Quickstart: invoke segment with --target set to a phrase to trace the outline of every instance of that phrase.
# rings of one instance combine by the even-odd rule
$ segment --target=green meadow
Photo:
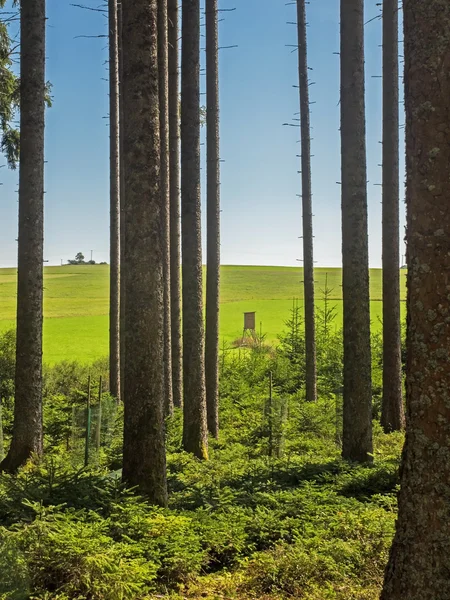
[[[44,359],[48,364],[64,360],[74,360],[89,362],[106,355],[108,350],[109,265],[46,267],[44,273]],[[257,326],[270,341],[275,341],[289,315],[294,298],[298,298],[301,306],[303,295],[301,268],[252,266],[223,266],[221,270],[222,281],[221,294],[221,339],[228,343],[232,342],[242,335],[244,311],[256,311]],[[14,327],[16,303],[16,269],[0,269],[0,330]],[[336,328],[342,325],[342,302],[341,269],[317,268],[316,273],[316,297],[318,307],[322,304],[322,292],[326,283],[332,291],[331,298],[337,309]],[[371,295],[371,317],[374,330],[379,330],[382,308],[381,269],[372,269],[370,273]],[[405,297],[405,271],[402,271],[402,297]]]

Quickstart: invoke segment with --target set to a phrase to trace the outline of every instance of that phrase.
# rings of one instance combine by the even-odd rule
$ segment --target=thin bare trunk
[[[172,375],[173,402],[176,407],[182,407],[182,352],[181,329],[181,284],[180,245],[181,233],[180,210],[180,126],[179,103],[179,60],[178,37],[179,32],[178,21],[178,0],[168,0],[168,34],[169,48],[168,52],[169,74],[169,118],[170,192],[170,271],[171,321]]]
[[[383,395],[381,423],[386,433],[403,429],[405,424],[402,394],[400,304],[399,239],[399,102],[398,63],[398,0],[384,0],[383,7],[383,198],[382,208],[383,212],[382,270],[383,280]]]
[[[310,121],[307,51],[306,15],[305,0],[297,0],[298,57],[301,140],[301,156],[303,228],[303,268],[304,290],[305,338],[306,400],[313,402],[317,401],[316,372],[315,307],[314,300],[314,276],[313,243],[312,205],[311,172]]]
[[[123,88],[122,84],[123,74],[122,30],[122,0],[118,4],[118,54],[119,76],[119,152],[120,210],[120,292],[119,303],[120,307],[119,326],[120,375],[120,400],[123,401],[125,380],[124,376],[125,356],[125,289],[123,267],[125,260],[124,256],[125,248],[125,184],[123,158],[123,122],[124,118],[123,111]]]
[[[448,184],[450,168],[450,73],[447,53],[450,27],[450,4],[441,0],[404,0],[406,148],[407,260],[408,265],[406,394],[407,422],[406,440],[402,459],[398,517],[395,536],[385,577],[382,600],[447,600],[450,596],[449,557],[450,523],[450,403],[449,398],[450,376],[449,347],[450,332],[448,275],[450,268],[448,235],[450,219],[450,193]]]
[[[168,415],[173,412],[172,375],[171,335],[170,270],[170,194],[169,151],[169,118],[168,89],[168,21],[167,0],[158,0],[158,48],[159,82],[160,122],[161,157],[161,193],[163,200],[163,208],[162,223],[164,235],[164,254],[163,258],[164,268],[164,361],[165,399],[165,410]]]
[[[207,264],[206,287],[206,323],[205,368],[207,413],[207,423],[210,434],[217,438],[219,431],[219,321],[220,271],[220,186],[219,111],[219,77],[218,54],[218,0],[206,0],[205,11],[206,39],[206,80],[207,98],[206,113],[207,141]]]
[[[370,315],[368,257],[367,192],[365,133],[364,66],[364,0],[341,0],[341,149],[342,171],[342,227],[344,342],[344,374],[343,445],[342,454],[345,459],[361,462],[372,462],[371,379]]]
[[[125,365],[123,478],[129,485],[137,486],[154,504],[165,505],[167,500],[164,418],[164,265],[164,252],[165,238],[162,226],[164,203],[161,193],[160,164],[160,130],[158,77],[157,0],[122,0],[123,22],[123,135],[125,190],[125,245],[124,280],[126,291],[125,322]]]
[[[117,0],[109,0],[108,8],[109,30],[109,95],[110,129],[110,309],[109,344],[110,394],[116,398],[120,398],[120,188],[119,135],[119,81]]]
[[[207,458],[207,433],[204,358],[204,335],[202,289],[201,215],[200,200],[200,9],[199,0],[184,0],[182,6],[182,72],[181,95],[181,202],[182,224],[182,290],[183,312],[183,386],[184,392],[183,415],[183,448],[200,458]]]
[[[5,471],[14,472],[29,459],[33,453],[41,454],[43,441],[42,408],[42,333],[43,311],[43,229],[44,207],[44,137],[45,115],[45,27],[46,11],[45,0],[22,0],[20,20],[21,51],[20,64],[20,96],[21,100],[20,125],[19,217],[18,252],[17,325],[14,420],[13,435],[9,451],[0,468]]]

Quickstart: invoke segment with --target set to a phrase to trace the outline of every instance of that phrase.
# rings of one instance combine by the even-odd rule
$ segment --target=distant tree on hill
[[[69,265],[75,265],[86,264],[85,260],[85,256],[81,253],[83,252],[78,252],[75,256],[75,258],[67,261]]]
[[[43,449],[42,399],[42,332],[43,310],[44,162],[45,92],[45,0],[21,0],[20,29],[21,54],[20,59],[20,96],[21,100],[20,123],[19,216],[16,358],[14,422],[12,439],[8,454],[0,466],[1,470],[14,472],[29,459],[33,453],[40,454]]]
[[[364,0],[341,0],[341,47],[340,51],[341,69],[341,106],[342,217],[343,307],[344,364],[343,371],[343,458],[359,462],[372,461],[372,414],[370,316],[368,250],[367,191],[364,79]]]

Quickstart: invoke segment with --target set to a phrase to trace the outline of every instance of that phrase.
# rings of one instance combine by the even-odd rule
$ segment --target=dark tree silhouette
[[[125,190],[125,249],[123,277],[126,291],[125,320],[125,359],[123,477],[128,484],[136,486],[155,504],[166,505],[167,499],[164,418],[164,296],[163,269],[165,237],[162,225],[164,208],[160,177],[160,133],[158,77],[157,0],[122,0],[123,102],[123,137]]]
[[[342,241],[343,275],[344,388],[343,431],[343,445],[342,454],[345,459],[363,462],[372,460],[371,385],[370,311],[369,290],[366,160],[365,133],[364,64],[364,0],[341,0],[341,47],[340,51],[341,67],[341,148],[342,172]]]
[[[17,318],[15,394],[13,435],[9,451],[0,468],[5,471],[14,472],[29,459],[32,454],[42,452],[43,433],[42,428],[42,333],[43,311],[43,230],[44,208],[44,137],[45,115],[45,29],[46,11],[45,0],[21,0],[20,35],[21,46],[20,69],[20,97],[21,101],[20,122],[19,210],[18,259]]]
[[[182,292],[183,314],[183,389],[184,393],[183,414],[183,448],[200,458],[207,458],[207,436],[204,355],[204,335],[202,289],[201,217],[200,210],[200,13],[199,0],[184,0],[182,6],[182,60],[181,83],[181,205],[182,227]]]
[[[402,459],[398,517],[395,536],[385,577],[382,600],[446,600],[450,597],[449,556],[450,522],[450,480],[449,476],[450,432],[449,390],[450,382],[449,340],[450,334],[448,273],[450,268],[448,235],[450,219],[450,194],[448,183],[450,168],[450,78],[448,44],[450,25],[450,4],[439,0],[404,0],[406,146],[407,262],[408,266],[406,392],[407,422],[406,440]]]

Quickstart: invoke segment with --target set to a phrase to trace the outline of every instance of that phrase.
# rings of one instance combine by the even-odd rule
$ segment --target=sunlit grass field
[[[90,362],[107,354],[108,346],[109,265],[48,267],[44,271],[44,359],[48,364],[64,360],[74,360]],[[221,298],[221,339],[229,343],[242,335],[244,311],[256,311],[257,328],[262,330],[269,340],[274,341],[283,329],[294,299],[298,298],[301,306],[303,296],[302,269],[289,267],[223,266],[221,272],[222,279]],[[16,303],[16,269],[0,269],[0,330],[14,327]],[[317,268],[315,277],[317,306],[321,305],[325,283],[332,291],[331,298],[337,309],[336,328],[342,325],[342,302],[341,269]],[[371,292],[371,317],[374,330],[381,328],[381,270],[373,268],[370,272]],[[402,271],[402,297],[405,297],[405,271]]]

